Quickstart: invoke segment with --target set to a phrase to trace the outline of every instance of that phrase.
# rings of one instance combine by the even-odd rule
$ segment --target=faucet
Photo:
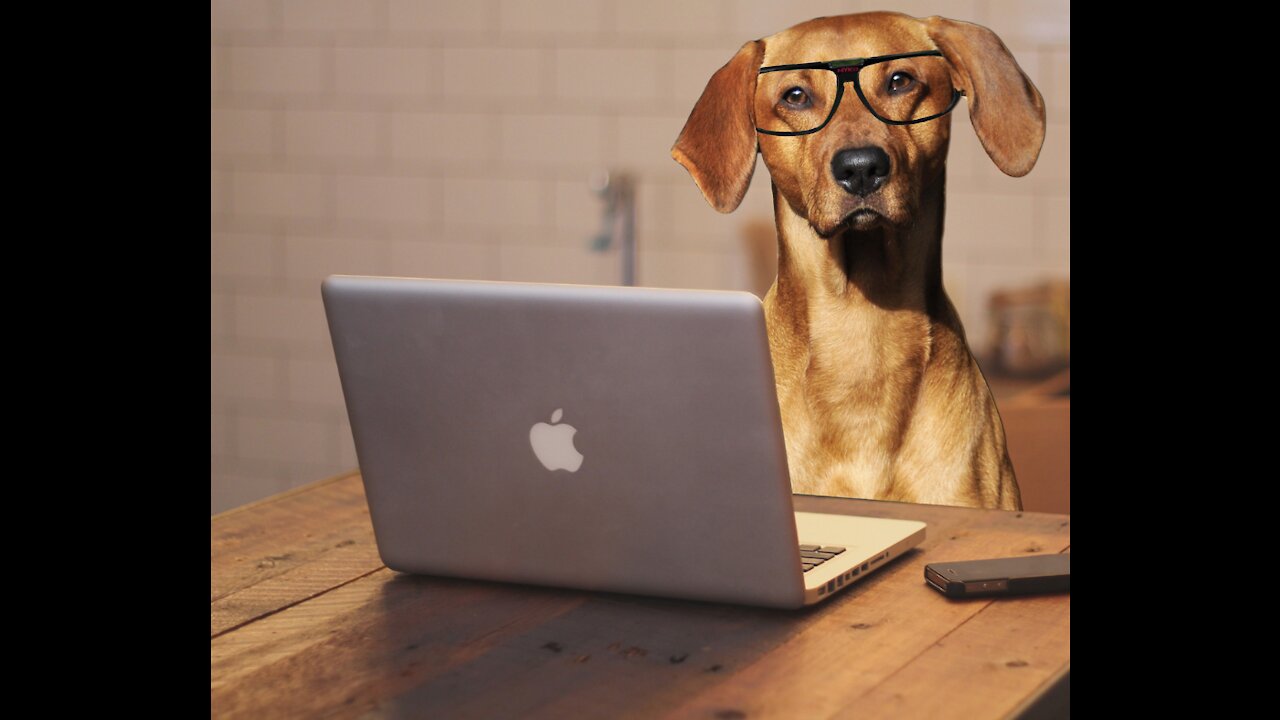
[[[589,187],[604,200],[601,232],[592,239],[591,248],[597,252],[605,252],[617,244],[620,249],[622,285],[635,286],[636,243],[635,234],[635,180],[631,173],[603,170],[592,173],[588,180]]]

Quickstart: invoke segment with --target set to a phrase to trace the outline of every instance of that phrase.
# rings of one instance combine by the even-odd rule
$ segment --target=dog
[[[966,96],[972,124],[987,154],[1004,173],[1018,178],[1033,169],[1045,136],[1044,99],[998,37],[986,27],[934,16],[918,19],[898,13],[874,12],[814,19],[745,45],[709,80],[672,149],[713,208],[723,213],[734,211],[746,193],[759,152],[771,174],[778,243],[778,275],[763,301],[793,490],[800,493],[1018,510],[1022,503],[996,404],[968,345],[960,319],[942,284],[941,253],[950,113],[917,122]],[[819,130],[811,131],[826,111],[831,113]]]

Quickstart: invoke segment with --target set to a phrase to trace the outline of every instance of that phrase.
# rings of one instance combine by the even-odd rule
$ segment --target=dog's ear
[[[719,212],[728,213],[737,208],[746,193],[754,170],[757,144],[753,109],[756,80],[763,53],[763,43],[759,40],[745,43],[732,59],[712,76],[684,126],[671,151],[672,157],[687,169],[709,203]]]
[[[1028,174],[1036,162],[1045,136],[1045,107],[1041,95],[997,35],[983,26],[934,16],[922,19],[928,33],[954,69],[957,82],[967,96],[972,124],[983,146],[996,165],[1007,175],[1018,177]]]

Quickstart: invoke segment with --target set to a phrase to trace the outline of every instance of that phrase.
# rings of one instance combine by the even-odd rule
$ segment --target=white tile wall
[[[336,366],[331,357],[323,356],[314,358],[302,357],[291,357],[287,364],[287,397],[290,402],[299,405],[317,405],[327,408],[342,407],[343,401]]]
[[[548,226],[553,213],[552,200],[554,189],[550,183],[534,180],[488,177],[484,178],[455,178],[444,182],[444,224],[468,227],[502,227],[539,228]]]
[[[279,351],[287,351],[291,345],[311,346],[328,341],[327,329],[317,287],[313,291],[288,295],[268,295],[244,292],[234,295],[233,323],[235,338],[256,343],[256,347],[269,346]]]
[[[1041,262],[1053,263],[1065,260],[1069,268],[1070,234],[1070,195],[1053,195],[1047,194],[1036,196],[1036,249]]]
[[[441,217],[442,189],[448,184],[437,178],[390,176],[363,176],[340,176],[336,178],[336,202],[334,208],[336,216],[340,219],[378,223],[428,225]]]
[[[211,147],[222,148],[227,154],[244,155],[271,155],[273,151],[273,133],[272,113],[264,110],[236,109],[217,109],[211,111]]]
[[[631,103],[653,101],[658,98],[659,86],[658,59],[661,51],[654,48],[557,48],[555,53],[556,71],[555,97],[600,100],[623,100]]]
[[[584,255],[579,247],[568,247],[545,244],[523,246],[504,242],[499,249],[498,279],[513,281],[596,284],[618,284],[618,263],[613,257],[603,254]]]
[[[620,36],[653,39],[675,39],[717,37],[722,34],[721,24],[728,15],[730,3],[726,0],[702,0],[696,3],[685,0],[645,0],[641,2],[618,2],[614,14],[613,30]]]
[[[322,218],[330,215],[333,193],[333,177],[310,174],[293,174],[253,171],[234,171],[231,178],[231,215],[236,216]]]
[[[392,240],[390,249],[391,255],[390,267],[394,269],[395,274],[412,277],[429,277],[463,279],[490,279],[496,277],[498,266],[498,245],[479,236],[465,237],[456,232],[449,232],[439,242],[425,239],[407,240]]]
[[[373,112],[323,111],[284,111],[284,153],[290,157],[343,158],[375,157],[378,152],[378,131],[379,115]]]
[[[1007,262],[1015,260],[1028,262],[1034,260],[1036,248],[1034,242],[1034,195],[1005,195],[996,193],[955,190],[949,188],[947,194],[947,209],[944,245],[952,252],[960,252],[963,260],[977,262]],[[991,217],[999,215],[1000,223],[991,223]]]
[[[283,10],[282,17],[284,30],[329,31],[336,29],[349,30],[369,30],[380,29],[384,22],[385,2],[352,2],[348,0],[283,0]]]
[[[985,24],[1003,37],[1007,35],[1021,41],[1052,45],[1056,44],[1067,45],[1070,37],[1070,3],[1062,0],[987,0]]]
[[[551,40],[570,35],[602,34],[605,30],[609,16],[613,14],[613,5],[595,0],[500,0],[499,28],[503,35],[518,36],[537,35]]]
[[[270,30],[273,26],[273,6],[278,4],[268,0],[214,0],[211,4],[211,27],[214,32],[231,31],[261,31]]]
[[[421,0],[390,0],[389,17],[389,27],[392,32],[405,31],[419,31],[431,33],[456,33],[460,32],[491,33],[496,15],[496,6],[494,0],[477,0],[454,2],[425,2]]]
[[[280,382],[284,377],[281,356],[276,353],[234,353],[215,350],[211,354],[211,393],[217,401],[247,399],[252,400],[273,401],[278,399],[284,394]]]
[[[279,243],[270,235],[223,233],[214,233],[211,237],[211,278],[215,285],[242,287],[257,287],[268,286],[278,278]]]
[[[287,463],[301,458],[311,462],[331,463],[337,460],[336,446],[333,442],[336,428],[330,423],[315,419],[291,416],[254,416],[238,417],[235,437],[238,452],[246,459]]]
[[[484,105],[485,109],[503,109],[517,113],[524,109],[519,100],[539,97],[548,92],[546,72],[548,54],[538,49],[517,47],[507,48],[488,47],[480,48],[466,48],[448,47],[441,51],[441,63],[435,68],[423,68],[438,78],[441,96],[452,100],[444,104],[452,109],[468,111],[476,109],[480,100],[489,99],[493,101]]]
[[[317,292],[321,282],[331,274],[381,275],[387,274],[390,268],[388,242],[377,238],[317,237],[302,235],[289,235],[284,240],[284,261],[285,285],[303,294]]]
[[[607,138],[606,130],[611,124],[611,119],[594,115],[576,115],[556,114],[536,115],[515,114],[504,116],[501,121],[500,144],[502,161],[519,167],[525,171],[536,171],[559,168],[574,170],[585,175],[605,162]]]
[[[866,0],[214,0],[211,5],[211,509],[215,512],[353,467],[355,460],[320,301],[319,282],[333,272],[595,283],[618,282],[617,251],[598,253],[587,248],[600,226],[601,203],[586,184],[591,171],[612,166],[638,175],[639,280],[648,285],[763,290],[772,271],[770,181],[761,163],[742,207],[730,216],[714,212],[667,152],[707,80],[742,44],[809,18],[884,7]],[[1046,97],[1050,124],[1040,163],[1026,179],[1006,178],[987,159],[960,108],[953,127],[945,263],[946,282],[976,346],[987,338],[986,297],[992,289],[1069,273],[1070,34],[1068,0],[901,0],[892,7],[918,16],[937,14],[981,23],[998,32]]]
[[[330,51],[326,48],[294,47],[258,47],[228,46],[227,51],[230,68],[230,89],[232,93],[289,95],[319,93],[331,83],[326,71],[329,66]]]
[[[739,43],[771,35],[792,25],[817,17],[859,12],[866,10],[865,3],[858,0],[795,0],[791,2],[771,2],[767,0],[732,0],[729,12],[724,22],[728,30]]]
[[[1046,83],[1049,89],[1046,96],[1048,104],[1047,110],[1052,119],[1065,121],[1069,118],[1070,74],[1070,49],[1050,50],[1045,53],[1049,63],[1050,73]]]
[[[409,160],[431,163],[446,163],[464,169],[475,171],[478,164],[490,164],[498,157],[498,130],[501,120],[499,116],[473,113],[395,113],[390,115],[390,152],[394,163]]]
[[[440,77],[437,67],[440,61],[440,52],[432,48],[408,47],[344,47],[335,50],[335,88],[338,93],[356,96],[423,96],[440,88]]]

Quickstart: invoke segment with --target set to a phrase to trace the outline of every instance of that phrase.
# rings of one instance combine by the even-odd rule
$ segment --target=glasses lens
[[[758,128],[772,132],[800,132],[812,130],[821,126],[830,115],[837,91],[836,76],[829,70],[790,70],[764,73],[758,76],[756,99],[756,118]]]
[[[914,121],[937,115],[947,110],[953,98],[953,87],[946,59],[935,56],[923,56],[880,62],[862,68],[859,77],[860,86],[868,104],[877,114],[886,119],[901,122]]]

